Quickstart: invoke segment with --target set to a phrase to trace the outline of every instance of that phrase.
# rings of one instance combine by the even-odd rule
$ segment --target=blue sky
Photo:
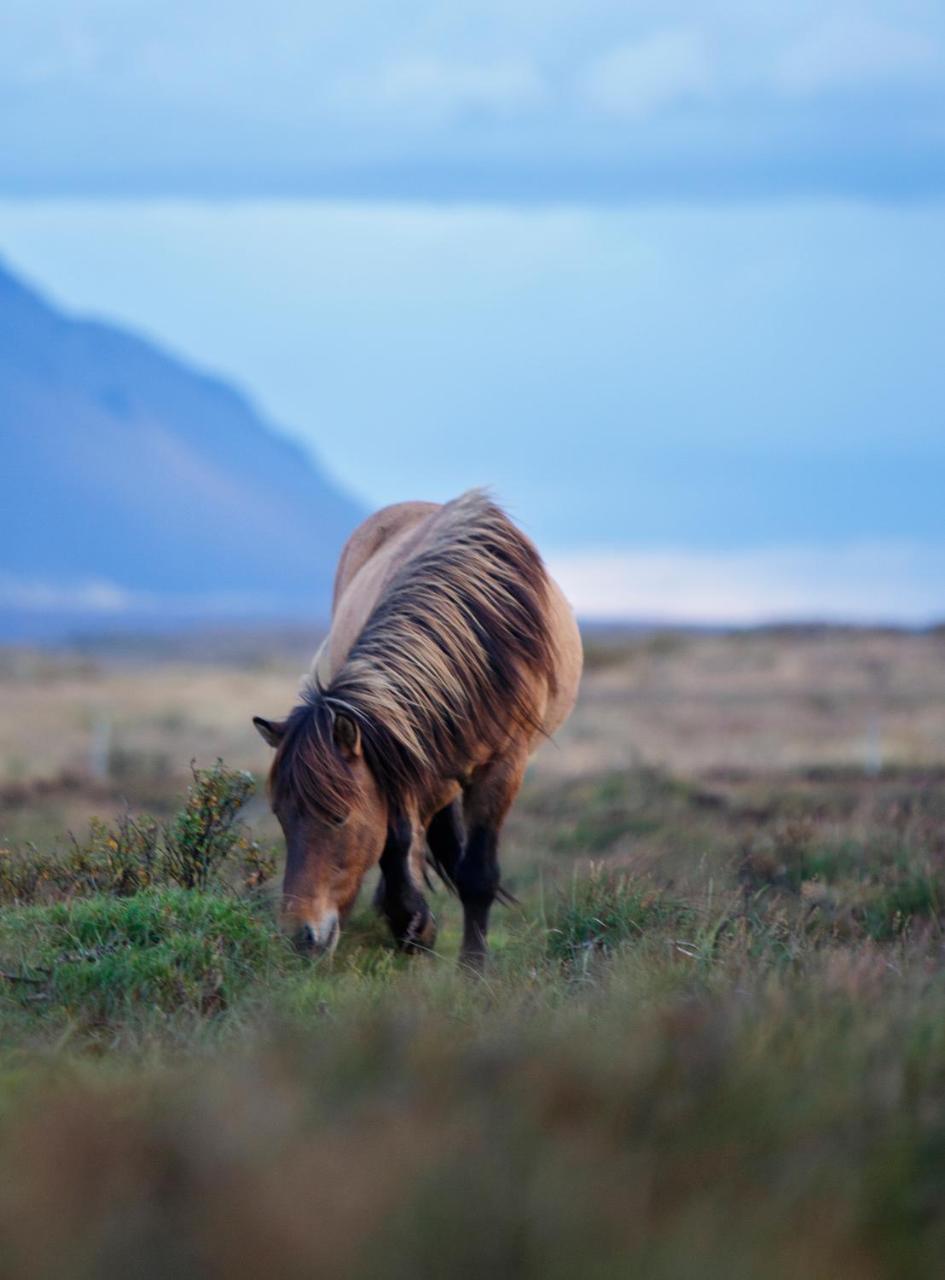
[[[244,195],[268,194],[546,200],[837,194],[910,198],[942,191],[945,180],[945,12],[939,0],[479,0],[344,1],[252,0],[5,0],[0,25],[2,188],[9,193]]]
[[[749,3],[419,4],[145,4],[135,0],[6,0],[0,29],[0,254],[67,305],[123,320],[243,384],[285,430],[308,443],[369,505],[405,496],[445,497],[472,483],[491,483],[543,542],[585,612],[749,619],[766,616],[945,617],[945,338],[945,7],[930,3]]]

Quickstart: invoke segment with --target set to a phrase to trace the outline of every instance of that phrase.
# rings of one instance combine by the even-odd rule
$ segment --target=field
[[[863,1278],[941,1275],[945,1231],[945,635],[808,629],[715,635],[591,633],[581,705],[558,741],[540,752],[506,831],[504,873],[521,906],[495,910],[492,965],[482,979],[458,972],[459,905],[442,890],[432,899],[442,929],[436,954],[406,959],[392,950],[365,897],[332,963],[305,963],[277,935],[268,853],[277,836],[261,786],[268,756],[249,719],[286,711],[307,658],[308,637],[225,637],[0,654],[0,1273],[5,1277],[438,1277]],[[256,788],[219,838],[221,864],[181,886],[202,818],[250,780],[212,770],[216,758],[256,779]]]

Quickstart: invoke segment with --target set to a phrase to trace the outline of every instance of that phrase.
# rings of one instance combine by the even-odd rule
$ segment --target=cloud
[[[214,616],[285,615],[291,608],[283,597],[256,593],[225,592],[189,594],[159,593],[129,590],[111,581],[95,578],[67,581],[17,578],[9,574],[0,574],[0,610],[17,614],[52,617],[64,614],[80,614],[111,618],[124,617],[178,619]]]
[[[776,83],[783,90],[800,96],[833,90],[851,90],[924,80],[943,68],[942,48],[929,36],[865,17],[835,15],[825,19],[784,50],[777,66]]]
[[[578,78],[579,91],[586,104],[602,114],[632,119],[647,117],[678,103],[706,96],[712,92],[715,80],[713,63],[704,37],[694,27],[661,31],[641,40],[620,45],[592,61]]]
[[[402,0],[401,5],[280,0],[273,20],[262,25],[253,0],[167,0],[159,6],[108,0],[5,0],[0,43],[0,191],[10,194],[181,195],[218,198],[272,195],[533,201],[733,198],[819,194],[911,199],[945,189],[942,113],[945,7],[930,0],[774,0],[763,6],[736,0],[555,1],[457,0],[448,5]]]
[[[945,548],[903,544],[863,544],[837,548],[759,549],[735,552],[667,551],[605,551],[550,556],[548,566],[581,617],[590,620],[641,620],[672,623],[743,625],[790,620],[862,623],[890,622],[923,625],[941,620],[945,612],[945,596],[933,586],[945,580]]]
[[[530,108],[541,102],[545,95],[545,85],[537,69],[526,60],[504,60],[480,63],[451,62],[432,57],[419,57],[390,63],[375,75],[348,77],[336,84],[336,99],[343,103],[391,110],[424,111],[440,118],[466,111],[508,113]]]
[[[61,584],[40,580],[23,580],[4,575],[0,579],[0,608],[36,613],[48,613],[64,611],[86,612],[100,614],[118,614],[137,604],[133,595],[114,583],[98,579]]]

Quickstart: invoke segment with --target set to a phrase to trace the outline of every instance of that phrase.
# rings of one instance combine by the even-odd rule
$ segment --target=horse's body
[[[368,518],[349,538],[341,555],[334,585],[332,623],[329,635],[313,660],[311,675],[326,688],[342,665],[390,576],[422,548],[425,531],[428,538],[432,519],[443,506],[424,502],[405,502],[384,508]],[[556,582],[548,578],[550,618],[558,664],[555,695],[546,698],[540,724],[530,739],[534,747],[555,733],[569,717],[576,700],[582,669],[582,648],[580,634],[571,608]]]
[[[368,868],[379,861],[383,873],[377,901],[404,946],[431,946],[436,927],[420,892],[427,851],[441,876],[456,889],[465,907],[464,956],[476,965],[484,955],[489,908],[499,889],[497,836],[535,748],[565,722],[576,699],[582,664],[581,641],[572,611],[528,540],[484,495],[475,491],[445,506],[416,502],[388,507],[368,519],[350,538],[338,563],[330,633],[313,661],[301,704],[282,725],[256,720],[261,732],[277,749],[271,782],[274,804],[288,839],[285,910],[292,927],[316,950],[331,947]]]

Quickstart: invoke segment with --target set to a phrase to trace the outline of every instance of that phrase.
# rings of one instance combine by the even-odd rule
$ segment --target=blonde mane
[[[271,783],[274,796],[281,791],[331,820],[342,821],[357,799],[352,769],[335,744],[334,721],[341,714],[357,724],[367,764],[393,812],[401,812],[409,797],[422,795],[443,779],[463,777],[477,753],[498,749],[513,733],[538,729],[542,711],[536,699],[554,693],[556,657],[549,619],[549,582],[536,547],[486,494],[476,489],[443,506],[432,518],[427,542],[392,577],[343,663],[326,688],[314,681],[289,717],[273,765]]]

